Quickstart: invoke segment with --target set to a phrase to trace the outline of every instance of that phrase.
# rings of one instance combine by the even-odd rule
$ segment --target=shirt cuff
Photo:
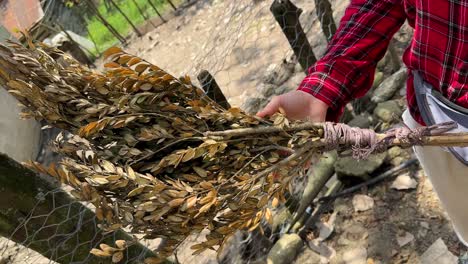
[[[302,81],[297,90],[305,92],[310,94],[316,98],[320,100],[329,106],[326,117],[326,121],[334,122],[338,122],[344,111],[344,107],[346,103],[344,102],[343,97],[341,93],[339,88],[336,88],[327,83],[324,79],[320,79],[314,76],[309,75]]]

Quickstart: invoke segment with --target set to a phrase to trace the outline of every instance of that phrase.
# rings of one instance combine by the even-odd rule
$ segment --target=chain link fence
[[[242,108],[253,114],[263,107],[271,97],[295,89],[306,75],[306,70],[325,52],[327,43],[336,31],[337,23],[349,1],[331,0],[296,0],[240,0],[232,1],[210,0],[184,1],[164,24],[149,30],[145,35],[122,39],[128,52],[142,57],[175,75],[188,75],[209,93],[222,92],[214,97],[218,102]],[[22,209],[3,205],[0,214],[0,225],[5,237],[0,244],[0,263],[109,263],[110,259],[98,259],[89,253],[92,248],[98,248],[101,243],[112,245],[118,240],[134,241],[132,246],[112,258],[119,263],[142,263],[143,259],[153,255],[164,241],[160,239],[144,239],[141,234],[130,234],[123,230],[106,234],[99,229],[99,223],[91,206],[74,200],[67,190],[25,171],[20,172],[28,174],[24,181],[33,181],[26,198],[20,195],[13,195],[8,199],[25,201]],[[277,240],[285,233],[302,230],[294,223],[305,224],[314,210],[308,206],[319,192],[324,193],[337,187],[329,182],[333,172],[324,160],[312,160],[311,165],[323,164],[321,171],[312,170],[306,175],[298,175],[286,201],[274,209],[274,226],[264,223],[263,230],[240,231],[226,243],[226,247],[217,254],[213,251],[192,257],[190,246],[203,237],[203,233],[194,235],[180,246],[170,261],[184,263],[256,263],[264,261]],[[321,179],[319,185],[328,187],[323,189],[315,187],[310,183],[312,178]],[[16,169],[7,162],[3,167],[4,171]],[[2,217],[16,220],[3,223]],[[48,164],[51,158],[45,158],[41,161]]]

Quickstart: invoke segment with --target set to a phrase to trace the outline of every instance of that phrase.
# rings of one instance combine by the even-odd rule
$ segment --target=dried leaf
[[[195,206],[195,205],[197,201],[197,197],[196,196],[192,196],[194,197],[191,197],[185,200],[185,202],[181,208],[182,211],[185,211]]]
[[[172,200],[167,204],[171,207],[176,207],[184,203],[185,201],[185,199],[183,198],[179,198],[177,199]]]
[[[124,255],[122,251],[119,251],[115,253],[112,256],[112,262],[114,263],[118,263],[122,261],[124,257]]]
[[[145,63],[141,63],[139,64],[135,67],[135,71],[139,73],[141,73],[145,71],[149,66],[149,64]]]
[[[115,244],[117,247],[117,248],[121,249],[125,249],[127,246],[127,244],[125,240],[117,240],[116,239]]]
[[[139,186],[141,187],[138,187],[134,189],[128,193],[127,197],[132,197],[138,195],[142,193],[145,187],[143,186]]]
[[[196,167],[193,167],[193,169],[200,177],[205,178],[207,177],[207,173],[206,170],[203,169],[199,167],[194,166]]]
[[[112,47],[103,52],[103,58],[106,59],[112,55],[122,52],[122,51],[123,50],[118,47]]]
[[[96,249],[92,248],[94,249],[91,249],[90,253],[98,257],[109,257],[113,255],[107,252],[101,251],[103,250]]]
[[[120,64],[119,64],[115,62],[107,62],[109,63],[105,63],[104,66],[106,68],[117,68],[121,67]]]
[[[127,166],[127,176],[132,180],[136,180],[137,178],[137,177],[134,170],[129,166]]]

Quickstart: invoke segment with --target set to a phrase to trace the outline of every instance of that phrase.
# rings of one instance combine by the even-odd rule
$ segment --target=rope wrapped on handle
[[[351,146],[353,157],[357,159],[364,159],[373,153],[378,152],[383,152],[390,146],[394,139],[398,139],[399,141],[409,145],[422,145],[424,136],[435,136],[440,135],[458,127],[456,122],[451,121],[425,127],[419,127],[415,129],[411,129],[406,126],[391,129],[386,132],[384,137],[379,140],[376,132],[370,129],[363,129],[351,127],[345,124],[327,122],[323,124],[324,132],[324,140],[327,150],[337,149],[340,145]]]

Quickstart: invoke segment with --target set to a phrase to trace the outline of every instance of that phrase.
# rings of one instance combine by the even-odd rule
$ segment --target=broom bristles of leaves
[[[267,120],[258,119],[236,108],[225,110],[205,95],[202,90],[192,84],[189,77],[176,78],[154,65],[114,47],[103,53],[107,60],[105,73],[94,72],[60,51],[30,40],[28,48],[12,42],[0,46],[0,85],[5,86],[24,106],[24,117],[32,117],[68,131],[72,136],[60,136],[54,144],[54,150],[66,156],[59,165],[46,168],[34,162],[28,165],[73,187],[73,195],[80,200],[91,202],[96,208],[96,214],[104,230],[115,230],[122,227],[130,228],[133,233],[145,234],[145,238],[165,238],[164,248],[156,253],[162,258],[168,257],[189,234],[209,229],[205,242],[193,246],[194,254],[209,249],[218,249],[229,236],[239,229],[253,230],[272,223],[271,207],[285,202],[284,193],[293,191],[291,180],[304,175],[304,166],[319,151],[313,147],[322,132],[317,128],[290,133],[280,132],[263,135],[253,134],[239,137],[219,136],[207,136],[207,132],[270,126],[284,127],[290,125],[284,115],[278,114]],[[112,255],[101,248],[92,251],[97,255]],[[118,260],[122,256],[118,253],[114,258]]]

